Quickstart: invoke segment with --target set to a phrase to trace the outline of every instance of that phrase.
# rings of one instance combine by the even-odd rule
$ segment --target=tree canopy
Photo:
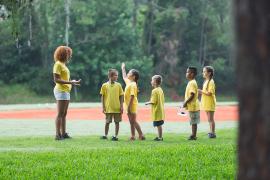
[[[21,83],[26,84],[39,94],[50,94],[53,86],[52,74],[53,52],[56,47],[67,43],[74,51],[71,63],[68,65],[71,71],[71,78],[81,78],[83,82],[79,92],[82,100],[97,96],[101,84],[107,80],[107,69],[112,68],[120,69],[121,62],[126,62],[128,69],[136,68],[140,71],[141,79],[139,83],[142,94],[148,94],[150,90],[150,77],[155,74],[161,74],[164,78],[163,84],[167,91],[167,95],[174,99],[183,94],[186,83],[185,74],[186,68],[190,65],[196,65],[201,72],[203,65],[213,65],[216,71],[215,76],[218,92],[224,93],[234,91],[233,63],[231,53],[233,48],[230,11],[231,1],[218,0],[214,1],[208,0],[169,0],[165,1],[159,0],[78,0],[74,1],[68,0],[11,0],[0,0],[0,71],[1,75],[0,82],[8,84]],[[202,77],[198,76],[200,87],[202,82]]]

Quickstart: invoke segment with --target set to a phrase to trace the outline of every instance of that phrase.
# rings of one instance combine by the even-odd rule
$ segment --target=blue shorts
[[[68,92],[63,92],[56,89],[54,89],[54,95],[56,100],[70,100],[70,93]]]
[[[160,121],[153,121],[153,126],[155,127],[160,126],[164,124],[164,121],[162,120]]]

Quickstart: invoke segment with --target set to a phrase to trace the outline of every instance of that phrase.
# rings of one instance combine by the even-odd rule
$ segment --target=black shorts
[[[155,127],[160,126],[164,124],[164,121],[162,120],[160,121],[153,121],[153,126]]]

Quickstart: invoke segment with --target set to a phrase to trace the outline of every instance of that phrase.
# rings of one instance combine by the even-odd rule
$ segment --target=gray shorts
[[[106,113],[106,123],[111,123],[114,118],[114,122],[117,123],[121,122],[122,120],[122,114],[120,113]]]
[[[190,123],[190,125],[195,124],[199,124],[200,122],[200,111],[197,111],[193,112],[189,111]]]
[[[56,100],[70,100],[70,93],[68,92],[63,92],[56,89],[54,89],[54,95]]]

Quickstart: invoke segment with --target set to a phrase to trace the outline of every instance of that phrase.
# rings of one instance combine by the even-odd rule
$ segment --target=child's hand
[[[106,111],[104,107],[102,110],[102,113],[106,114]]]
[[[201,95],[202,94],[202,90],[200,89],[198,89],[198,93]]]
[[[125,69],[125,63],[122,63],[121,68],[124,69]]]

